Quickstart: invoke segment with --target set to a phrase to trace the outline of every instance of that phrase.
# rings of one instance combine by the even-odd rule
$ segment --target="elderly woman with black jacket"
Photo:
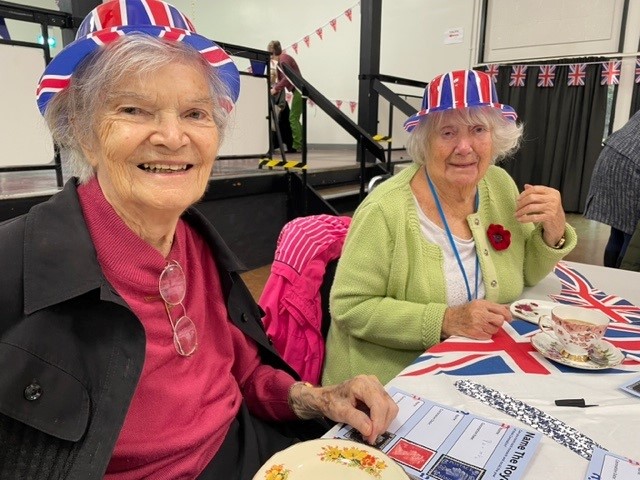
[[[70,479],[199,478],[250,478],[271,454],[295,442],[293,436],[318,433],[297,420],[325,416],[357,427],[371,443],[397,413],[397,407],[374,377],[358,377],[337,386],[317,387],[302,383],[271,346],[262,327],[259,310],[238,275],[240,265],[208,221],[190,206],[203,196],[224,130],[226,116],[239,94],[239,75],[229,56],[213,42],[195,33],[191,24],[176,8],[157,0],[114,0],[98,6],[82,23],[77,38],[48,65],[38,87],[38,103],[57,144],[68,151],[74,177],[61,192],[24,215],[0,225],[0,302],[3,312],[0,322],[0,446],[0,475],[4,478]],[[369,407],[366,413],[354,406],[361,401]]]

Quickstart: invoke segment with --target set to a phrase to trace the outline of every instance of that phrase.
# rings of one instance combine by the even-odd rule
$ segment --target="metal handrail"
[[[340,110],[335,104],[328,99],[299,74],[297,73],[286,64],[282,64],[281,67],[284,73],[289,80],[296,88],[302,92],[303,97],[309,98],[320,108],[334,121],[356,140],[360,149],[369,151],[374,156],[384,164],[386,163],[385,152],[381,145],[374,140],[372,136]],[[364,198],[366,192],[365,177],[365,165],[364,156],[361,156],[360,197]],[[303,164],[306,164],[307,141],[303,137],[302,152],[302,156]],[[306,137],[306,102],[303,102],[303,135]]]
[[[417,112],[416,108],[411,105],[390,89],[379,80],[375,79],[373,82],[373,87],[375,91],[389,102],[393,107],[398,108],[402,112],[408,116],[412,116]]]

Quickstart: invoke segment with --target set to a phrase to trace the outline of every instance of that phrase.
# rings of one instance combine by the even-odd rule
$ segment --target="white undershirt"
[[[441,247],[444,255],[444,273],[446,288],[447,306],[458,306],[468,302],[466,286],[454,252],[445,231],[427,217],[419,205],[414,195],[414,199],[422,232],[426,240]],[[474,238],[467,240],[453,236],[454,241],[467,276],[472,296],[474,296],[476,280],[476,252]],[[481,270],[478,266],[478,293],[477,298],[482,299],[485,295],[485,290]]]

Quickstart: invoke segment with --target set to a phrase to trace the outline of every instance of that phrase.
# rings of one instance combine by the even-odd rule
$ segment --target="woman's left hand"
[[[517,199],[515,216],[518,221],[522,223],[534,222],[542,224],[543,230],[543,238],[546,244],[550,246],[556,245],[564,235],[566,222],[565,215],[562,205],[560,192],[550,187],[526,184],[523,192],[519,195]]]
[[[378,436],[385,432],[391,422],[396,416],[398,412],[398,406],[384,389],[377,377],[369,375],[360,375],[334,386],[314,387],[300,383],[293,386],[290,393],[290,403],[294,412],[300,418],[310,418],[324,416],[334,421],[347,423],[358,430],[366,441],[373,444]]]

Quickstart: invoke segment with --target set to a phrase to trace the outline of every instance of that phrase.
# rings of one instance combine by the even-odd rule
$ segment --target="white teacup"
[[[574,361],[588,361],[588,350],[602,339],[609,323],[609,317],[600,311],[581,307],[563,305],[552,308],[551,316],[545,315],[541,316],[538,323],[541,330],[553,336],[562,344],[563,348],[561,353],[564,357]]]

